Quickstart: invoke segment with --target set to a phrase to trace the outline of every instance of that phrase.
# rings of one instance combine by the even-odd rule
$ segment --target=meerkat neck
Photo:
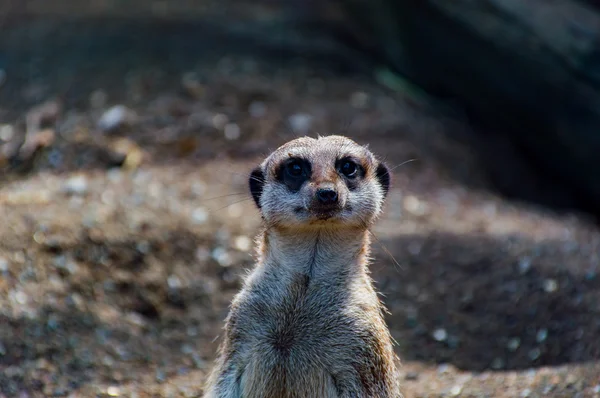
[[[262,247],[259,265],[269,268],[281,275],[290,274],[304,274],[313,278],[325,277],[347,273],[360,274],[366,272],[370,244],[368,231],[361,229],[352,230],[328,229],[323,228],[318,230],[308,230],[304,231],[294,230],[270,229],[264,232],[262,236]]]

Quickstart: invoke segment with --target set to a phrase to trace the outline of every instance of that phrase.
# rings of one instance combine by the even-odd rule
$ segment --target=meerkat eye
[[[352,178],[356,176],[358,171],[358,167],[356,163],[350,160],[346,160],[341,163],[340,170],[340,172],[345,176],[349,178]]]
[[[303,175],[305,171],[302,162],[298,160],[293,160],[286,165],[286,170],[288,174],[292,177],[299,177]]]

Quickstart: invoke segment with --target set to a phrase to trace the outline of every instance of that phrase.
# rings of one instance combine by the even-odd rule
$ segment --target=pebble
[[[535,348],[531,350],[530,350],[528,354],[528,357],[533,361],[537,360],[540,356],[541,355],[541,351],[539,348]]]
[[[458,396],[462,392],[463,386],[459,385],[455,385],[451,388],[450,392],[451,396]]]
[[[3,258],[0,257],[0,272],[7,272],[9,269],[9,262],[7,259]]]
[[[592,388],[592,392],[596,394],[600,394],[600,384],[597,385]]]
[[[234,240],[234,245],[236,249],[244,252],[248,252],[251,249],[252,245],[252,241],[249,237],[241,235],[241,236],[236,237]]]
[[[192,97],[197,99],[201,97],[204,91],[204,87],[200,81],[196,73],[192,72],[188,72],[183,75],[181,80],[181,84],[186,93]]]
[[[419,373],[412,371],[410,371],[405,374],[405,379],[410,381],[414,381],[418,380],[419,376]]]
[[[530,396],[532,392],[531,389],[527,388],[523,390],[520,395],[523,398],[525,398]]]
[[[547,339],[548,335],[548,330],[546,329],[540,329],[537,334],[536,336],[536,340],[540,343],[544,342]]]
[[[77,175],[79,176],[74,176],[68,179],[65,183],[63,187],[63,192],[68,194],[79,195],[85,195],[88,190],[88,185],[86,177],[82,175]]]
[[[531,266],[531,258],[527,257],[523,257],[525,258],[520,259],[518,265],[519,271],[521,274],[525,274],[530,270]]]
[[[11,141],[14,136],[15,130],[13,126],[8,124],[3,124],[5,125],[0,125],[0,140],[4,141],[5,142]]]
[[[116,386],[109,386],[106,391],[107,395],[114,397],[119,396],[121,392],[120,393],[120,388]]]
[[[248,111],[252,118],[259,118],[265,115],[266,113],[267,108],[264,102],[258,101],[253,101],[249,106]]]
[[[503,369],[505,365],[504,360],[501,358],[497,357],[492,361],[491,365],[490,365],[492,369],[496,370]]]
[[[288,122],[293,132],[300,135],[309,133],[312,126],[313,121],[313,117],[311,115],[303,113],[299,113],[292,115],[288,118]]]
[[[432,335],[435,340],[441,342],[446,341],[448,337],[448,335],[445,329],[441,328],[439,328],[434,331]]]
[[[520,338],[516,337],[517,338],[512,338],[508,341],[507,346],[508,349],[513,352],[517,350],[520,346],[521,341]]]
[[[91,107],[96,109],[103,108],[106,104],[108,97],[105,91],[101,90],[94,90],[90,95],[89,99],[90,105]]]
[[[557,281],[553,279],[546,279],[543,284],[543,288],[545,292],[550,293],[557,291],[559,286]]]
[[[231,141],[239,139],[241,135],[241,131],[238,125],[234,123],[229,123],[224,126],[224,135],[226,139]]]
[[[221,114],[217,114],[213,116],[212,120],[213,126],[219,130],[223,130],[225,126],[229,123],[229,119],[227,115]]]
[[[167,283],[170,289],[177,289],[181,288],[182,284],[182,283],[179,277],[175,275],[172,275],[167,278]]]
[[[408,195],[404,200],[404,209],[410,213],[416,216],[424,216],[427,212],[427,207],[425,203],[417,198],[417,197],[412,195]]]
[[[220,266],[226,267],[230,266],[232,262],[231,258],[229,254],[224,247],[217,247],[212,251],[211,255],[214,260],[218,262]]]
[[[132,112],[128,108],[123,105],[116,105],[105,111],[98,121],[98,127],[105,132],[112,131],[127,124],[131,121]]]
[[[350,98],[350,102],[351,106],[357,109],[363,109],[367,107],[369,99],[369,95],[367,93],[363,92],[356,92],[352,94]]]
[[[158,383],[162,383],[166,381],[166,376],[165,372],[159,369],[156,371],[155,378]]]
[[[208,213],[205,208],[201,207],[197,207],[199,208],[194,209],[191,216],[192,222],[197,225],[201,225],[206,223],[208,220]]]

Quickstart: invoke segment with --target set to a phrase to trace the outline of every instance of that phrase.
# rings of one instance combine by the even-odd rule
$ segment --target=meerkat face
[[[272,153],[261,165],[252,171],[249,181],[249,187],[253,198],[267,224],[271,226],[290,227],[316,227],[329,226],[368,227],[380,212],[390,184],[390,176],[387,166],[376,159],[368,149],[343,136],[328,136],[315,139],[307,137],[299,138],[285,144]]]

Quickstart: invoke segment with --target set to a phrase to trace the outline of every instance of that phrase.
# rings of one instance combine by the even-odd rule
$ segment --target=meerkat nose
[[[328,188],[324,188],[326,189],[318,189],[316,193],[317,198],[319,202],[325,205],[331,205],[337,203],[338,198],[338,194],[335,190]]]

